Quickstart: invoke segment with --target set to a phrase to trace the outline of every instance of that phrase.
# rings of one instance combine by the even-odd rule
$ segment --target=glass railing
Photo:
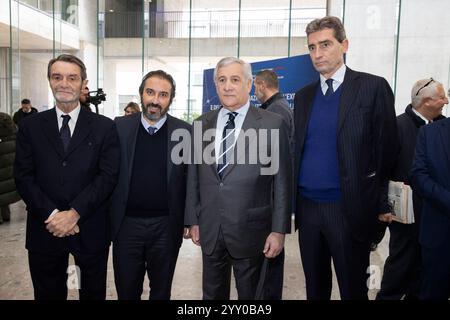
[[[55,15],[55,18],[77,26],[78,26],[78,0],[61,0],[57,1],[49,0],[19,0],[19,2],[39,10],[51,16]]]
[[[303,8],[299,9],[293,8],[289,20],[289,9],[262,9],[242,10],[239,18],[239,10],[192,11],[191,22],[189,11],[148,12],[143,16],[142,12],[105,12],[105,33],[106,38],[135,37],[140,37],[144,34],[149,37],[168,38],[189,38],[189,29],[191,29],[191,38],[235,38],[239,31],[241,37],[287,37],[290,28],[292,36],[305,36],[304,31],[307,23],[313,19],[324,16],[326,12],[325,7],[321,8]]]

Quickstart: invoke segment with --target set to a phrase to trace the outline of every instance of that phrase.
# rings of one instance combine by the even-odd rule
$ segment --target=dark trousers
[[[104,251],[92,254],[70,252],[74,257],[76,268],[68,275],[68,268],[69,252],[46,254],[28,251],[28,255],[30,271],[34,289],[34,295],[36,300],[67,300],[68,285],[79,289],[79,296],[80,300],[105,300],[106,296],[107,263],[109,248]],[[78,284],[75,275],[75,270],[79,270],[78,279]]]
[[[148,218],[134,217],[125,216],[120,230],[116,239],[113,244],[113,261],[115,281],[116,288],[119,300],[140,300],[143,290],[144,277],[146,272],[150,282],[150,300],[166,300],[170,299],[172,282],[179,250],[179,246],[175,244],[174,238],[170,231],[168,216]]]
[[[284,267],[285,253],[284,248],[277,257],[268,259],[268,264],[266,276],[264,286],[264,300],[281,300],[282,298],[283,287],[284,271]]]
[[[299,196],[297,208],[301,208],[301,224],[299,230],[299,243],[302,262],[305,275],[307,300],[327,300],[331,299],[332,279],[331,259],[332,259],[336,274],[340,292],[341,299],[345,300],[350,299],[367,300],[368,287],[366,283],[368,276],[366,272],[369,265],[370,247],[369,242],[361,243],[356,241],[352,238],[350,230],[342,211],[340,203],[318,203]]]
[[[384,268],[383,276],[381,284],[381,288],[377,295],[377,300],[400,300],[404,295],[406,299],[419,299],[421,268],[421,257],[420,246],[418,238],[417,226],[409,224],[404,224],[396,222],[392,222],[389,226],[390,234],[389,251],[389,255],[385,263]]]
[[[422,300],[448,300],[450,296],[450,243],[448,238],[444,243],[437,247],[429,248],[423,246],[421,247],[423,264],[422,265],[422,283],[419,298]]]
[[[254,300],[260,276],[261,268],[264,256],[262,253],[256,256],[242,259],[234,259],[229,253],[226,247],[222,233],[220,230],[215,249],[211,255],[202,254],[203,260],[203,300],[230,300],[231,267],[233,269],[239,301],[240,300]]]

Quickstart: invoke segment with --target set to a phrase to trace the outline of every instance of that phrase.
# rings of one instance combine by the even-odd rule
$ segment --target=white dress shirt
[[[235,138],[235,143],[242,127],[244,121],[250,105],[249,99],[247,102],[241,107],[234,111],[231,111],[223,107],[219,111],[216,125],[215,148],[215,152],[216,164],[218,161],[218,157],[221,153],[221,149],[220,151],[223,130],[229,118],[228,113],[231,112],[236,112],[237,114],[234,120],[235,124],[235,130],[234,134]]]
[[[333,92],[337,92],[336,91],[343,82],[344,80],[346,70],[346,66],[344,63],[330,78],[334,79],[333,80]],[[328,80],[322,75],[320,75],[320,77],[321,89],[324,95],[325,95],[328,88],[328,84],[324,81]]]

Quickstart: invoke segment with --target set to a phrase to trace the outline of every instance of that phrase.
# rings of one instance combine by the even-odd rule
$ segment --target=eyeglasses
[[[426,87],[435,80],[433,78],[429,78],[431,79],[423,86],[419,88],[416,94],[416,96],[418,95],[420,91]]]

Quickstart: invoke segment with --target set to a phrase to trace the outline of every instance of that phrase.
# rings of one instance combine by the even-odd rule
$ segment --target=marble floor
[[[24,246],[25,239],[26,217],[24,202],[20,202],[11,205],[11,221],[0,224],[0,300],[8,300],[13,299],[26,300],[33,299],[33,290],[28,267],[27,252]],[[192,244],[191,240],[184,240],[179,256],[176,268],[172,289],[172,299],[201,299],[201,255],[200,248]],[[297,232],[286,237],[285,276],[283,298],[289,300],[302,300],[306,298],[304,277],[302,269],[297,239]],[[383,265],[388,253],[388,245],[389,231],[376,250],[371,255],[371,264],[369,286],[369,298],[374,300],[381,278]],[[107,299],[116,299],[116,295],[111,256],[108,265],[108,272]],[[339,293],[337,283],[334,276],[332,299],[339,299]],[[144,287],[143,299],[148,299],[148,280],[145,280]],[[77,299],[77,290],[69,290],[69,299]],[[236,292],[232,283],[232,299],[236,299]]]

